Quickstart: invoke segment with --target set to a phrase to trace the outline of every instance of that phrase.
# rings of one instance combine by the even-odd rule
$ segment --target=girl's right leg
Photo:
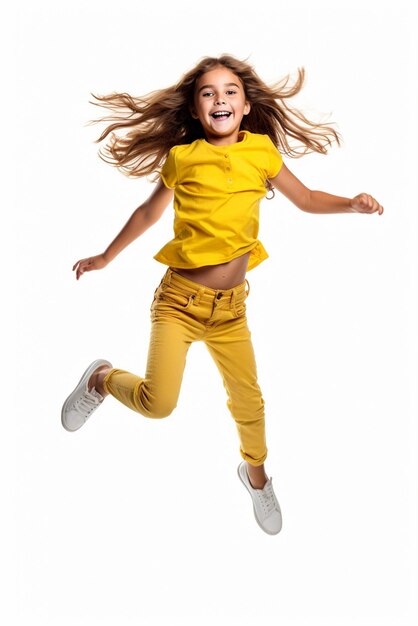
[[[187,325],[167,316],[163,318],[153,318],[148,357],[148,362],[145,379],[126,371],[113,368],[110,362],[101,359],[94,361],[85,371],[77,386],[64,402],[61,413],[61,421],[65,429],[74,432],[80,428],[100,405],[106,395],[110,394],[127,406],[147,417],[159,418],[168,416],[176,406],[184,370],[187,352],[193,338]]]
[[[168,271],[155,292],[151,312],[152,325],[146,372],[143,378],[124,370],[114,368],[109,362],[102,359],[93,362],[87,369],[76,387],[64,403],[61,414],[62,424],[68,430],[74,431],[81,427],[102,402],[104,395],[110,394],[128,407],[147,417],[158,418],[168,416],[176,407],[183,376],[187,353],[191,343],[202,336],[202,323],[189,311],[195,294],[171,283],[170,271]]]
[[[98,377],[97,382],[102,384],[104,391],[110,394],[131,409],[147,417],[156,418],[162,418],[170,415],[177,404],[185,366],[187,353],[193,339],[191,329],[185,324],[176,319],[168,316],[153,318],[145,377],[141,377],[121,369],[112,369],[104,376]]]

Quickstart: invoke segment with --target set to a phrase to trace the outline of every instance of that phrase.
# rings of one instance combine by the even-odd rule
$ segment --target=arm
[[[174,193],[172,189],[167,189],[160,178],[153,192],[144,203],[139,206],[133,213],[123,228],[102,254],[77,261],[73,267],[73,271],[76,270],[76,278],[79,279],[84,272],[103,268],[117,256],[120,252],[141,235],[151,226],[157,222],[172,199]]]
[[[313,191],[308,188],[291,173],[284,163],[283,163],[278,175],[270,180],[273,186],[276,188],[300,209],[307,212],[321,214],[356,212],[372,213],[378,211],[380,216],[383,212],[383,208],[373,197],[366,193],[362,193],[351,199],[330,194],[320,191]]]

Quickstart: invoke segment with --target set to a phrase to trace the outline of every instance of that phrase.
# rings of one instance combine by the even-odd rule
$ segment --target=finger
[[[83,263],[81,267],[83,272],[87,272],[91,271],[95,269],[95,261],[92,259],[88,259]]]
[[[365,209],[367,213],[371,213],[373,210],[373,203],[372,198],[368,195],[366,200],[366,204]]]
[[[378,212],[378,214],[381,214],[383,209],[379,203],[375,200],[374,201],[373,208],[372,212]]]
[[[370,207],[370,196],[369,196],[366,194],[364,194],[363,199],[363,205],[366,210]]]
[[[83,260],[79,265],[77,269],[77,276],[78,278],[81,277],[86,270],[85,263]]]
[[[85,266],[87,259],[82,259],[76,262],[73,268],[74,271],[77,267],[81,267]]]

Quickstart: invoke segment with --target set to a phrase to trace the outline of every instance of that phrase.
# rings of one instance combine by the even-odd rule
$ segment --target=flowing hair
[[[205,136],[200,121],[192,117],[190,109],[193,105],[196,83],[203,74],[219,66],[225,67],[238,76],[243,85],[245,96],[251,107],[249,114],[243,117],[240,129],[269,136],[280,152],[296,159],[310,152],[326,153],[333,140],[340,146],[340,135],[327,124],[311,122],[298,110],[288,106],[287,101],[301,90],[305,77],[305,68],[298,68],[298,76],[293,85],[288,86],[289,74],[271,86],[266,85],[247,62],[236,59],[232,56],[225,54],[219,57],[205,57],[176,84],[170,87],[153,92],[141,97],[134,97],[126,93],[113,93],[102,96],[91,94],[96,101],[91,103],[111,110],[114,114],[89,123],[111,122],[94,143],[99,143],[110,136],[105,146],[99,150],[99,156],[128,176],[137,177],[156,174],[156,179],[171,147],[182,144],[187,144]],[[291,147],[288,137],[296,141],[296,146]]]

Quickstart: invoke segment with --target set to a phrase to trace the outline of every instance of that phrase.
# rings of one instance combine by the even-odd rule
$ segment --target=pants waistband
[[[240,296],[247,296],[250,291],[250,286],[247,279],[235,287],[228,289],[214,289],[199,283],[190,280],[186,278],[169,268],[166,272],[160,284],[172,285],[173,287],[182,288],[195,297],[195,304],[199,299],[210,300],[216,299],[216,300],[236,298]]]

